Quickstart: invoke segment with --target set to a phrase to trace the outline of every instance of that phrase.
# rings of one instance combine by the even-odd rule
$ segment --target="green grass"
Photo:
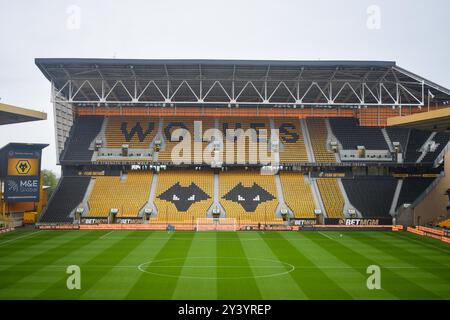
[[[450,299],[450,246],[433,239],[419,237],[410,233],[372,232],[331,232],[194,232],[99,231],[23,230],[0,235],[0,299]],[[81,269],[81,290],[68,290],[66,286],[67,275],[66,268],[70,265],[78,265]],[[368,265],[378,265],[381,269],[381,290],[369,290],[366,285]]]

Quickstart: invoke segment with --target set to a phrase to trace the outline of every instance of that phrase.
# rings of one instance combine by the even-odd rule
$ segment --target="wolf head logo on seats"
[[[208,199],[211,197],[207,194],[199,187],[196,184],[192,183],[187,187],[181,186],[179,181],[164,192],[159,195],[158,198],[173,203],[176,207],[178,211],[186,211],[190,208],[193,203]]]
[[[255,211],[259,204],[275,199],[275,197],[267,191],[257,184],[255,182],[251,187],[247,187],[240,183],[228,192],[228,193],[223,196],[224,199],[235,202],[239,203],[246,211],[251,212]]]
[[[145,131],[144,130],[140,122],[137,122],[128,132],[128,123],[124,121],[121,125],[121,130],[124,137],[127,142],[131,141],[136,134],[140,142],[143,142],[148,135],[153,132],[155,125],[153,122],[149,122]]]

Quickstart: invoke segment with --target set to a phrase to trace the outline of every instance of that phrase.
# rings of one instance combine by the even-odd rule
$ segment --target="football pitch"
[[[0,299],[355,299],[450,299],[450,246],[433,239],[420,237],[404,232],[259,232],[180,232],[52,230],[22,230],[0,235]],[[371,274],[367,270],[369,266],[378,266],[380,270],[381,289],[368,290],[367,281]],[[79,266],[80,289],[69,290],[67,284],[74,275],[67,273],[67,266]]]

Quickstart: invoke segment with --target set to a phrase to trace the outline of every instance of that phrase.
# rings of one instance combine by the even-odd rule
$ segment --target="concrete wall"
[[[445,175],[431,192],[425,196],[423,200],[414,208],[414,224],[418,224],[423,225],[429,223],[436,223],[446,218],[450,218],[450,214],[448,213],[446,208],[448,204],[449,200],[446,194],[447,189],[450,188],[450,149],[446,154],[444,160],[444,173]]]

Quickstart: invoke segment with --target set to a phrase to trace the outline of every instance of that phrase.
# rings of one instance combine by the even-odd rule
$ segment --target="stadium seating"
[[[172,159],[171,155],[173,147],[175,147],[183,138],[178,141],[172,141],[172,134],[176,129],[183,128],[189,131],[191,138],[191,142],[195,141],[194,140],[194,119],[192,118],[170,117],[172,118],[164,118],[163,125],[163,133],[165,140],[165,145],[158,155],[158,161],[170,163]],[[190,157],[188,163],[193,161],[193,145],[191,145],[191,150]]]
[[[158,211],[156,218],[151,218],[151,222],[159,223],[163,222],[174,223],[196,223],[197,218],[206,218],[208,209],[210,208],[213,202],[214,192],[214,187],[213,174],[209,171],[179,170],[173,170],[169,171],[161,171],[158,176],[158,182],[154,202]]]
[[[333,178],[319,178],[316,179],[320,194],[328,217],[331,218],[343,218],[344,200],[340,189],[337,180]]]
[[[302,218],[315,218],[314,210],[315,208],[315,203],[310,184],[305,181],[305,177],[302,173],[286,172],[280,172],[280,178],[283,189],[284,200],[287,205],[293,212],[295,217]]]
[[[410,132],[410,129],[406,128],[396,127],[387,127],[386,130],[391,141],[392,142],[399,142],[403,153],[406,149]]]
[[[105,134],[107,148],[121,148],[123,144],[128,144],[129,148],[133,148],[148,149],[158,130],[158,119],[152,118],[153,119],[142,117],[109,117],[107,120],[107,124]]]
[[[278,204],[274,175],[261,175],[259,171],[235,171],[224,171],[219,174],[219,178],[220,184],[219,188],[220,202],[226,212],[226,218],[236,218],[239,224],[251,224],[264,223],[271,224],[282,223],[282,219],[275,216],[275,212]]]
[[[449,134],[445,132],[438,132],[432,139],[434,142],[438,144],[437,148],[433,151],[431,151],[427,152],[421,162],[424,163],[432,163],[447,144],[450,140],[450,134]]]
[[[152,173],[148,171],[130,171],[126,177],[122,179],[120,176],[108,176],[96,177],[93,189],[88,200],[89,208],[89,216],[94,217],[108,217],[111,207],[119,210],[117,217],[136,217],[148,200],[152,178]]]
[[[418,130],[416,129],[412,129],[410,133],[408,143],[406,149],[405,162],[408,163],[415,163],[418,159],[422,153],[419,149],[420,149],[429,137],[431,133],[427,131]]]
[[[402,205],[407,203],[410,204],[416,200],[425,190],[432,182],[435,178],[423,178],[409,177],[404,179],[397,203],[397,209]]]
[[[226,130],[229,129],[235,129],[235,130],[240,128],[245,131],[252,128],[252,129],[256,130],[257,137],[251,137],[253,143],[250,143],[250,138],[245,137],[244,155],[238,155],[238,147],[237,138],[235,138],[234,148],[232,160],[228,161],[235,163],[249,163],[251,155],[259,162],[259,149],[257,143],[259,139],[259,129],[266,129],[268,138],[270,138],[270,124],[268,118],[254,118],[256,119],[242,118],[236,121],[236,118],[221,118],[219,121],[219,129],[223,132],[223,136],[226,137]],[[226,143],[226,139],[224,139],[224,143],[223,156],[224,162],[227,158],[227,152],[231,154],[231,145]],[[269,152],[269,145],[267,148]]]
[[[389,217],[390,206],[391,206],[397,183],[396,179],[392,177],[356,177],[352,179],[341,179],[350,202],[355,208],[359,210],[363,217],[370,218]]]
[[[355,118],[330,118],[329,120],[333,133],[342,145],[344,149],[357,149],[358,146],[364,146],[368,150],[387,150],[389,149],[385,139],[379,127],[366,127],[360,126],[358,120]]]
[[[65,149],[62,154],[62,160],[69,161],[91,161],[94,151],[89,149],[91,143],[100,132],[104,117],[92,116],[85,116],[77,118],[72,127],[68,138],[65,145]]]
[[[313,151],[316,163],[329,163],[336,162],[336,158],[333,152],[327,150],[327,134],[328,136],[325,120],[321,118],[309,118],[306,120]]]
[[[68,215],[82,202],[91,179],[90,177],[62,177],[58,187],[52,197],[46,209],[38,222],[45,223],[72,223],[73,219]]]
[[[308,162],[308,158],[305,145],[304,137],[302,131],[300,122],[297,120],[288,119],[284,120],[277,120],[275,123],[275,128],[279,130],[280,144],[283,144],[283,148],[280,148],[280,162],[285,163]]]

